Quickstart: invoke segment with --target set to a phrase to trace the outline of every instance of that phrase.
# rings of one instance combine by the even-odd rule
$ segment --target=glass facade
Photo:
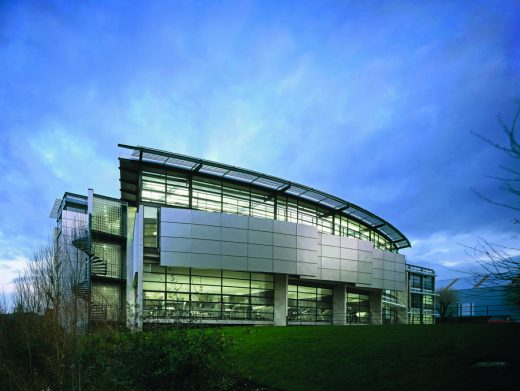
[[[382,323],[385,324],[398,324],[398,308],[394,306],[386,304],[383,304],[382,309]]]
[[[190,319],[247,320],[272,321],[274,317],[274,298],[273,275],[269,274],[220,270],[194,269],[190,268],[168,267],[145,263],[143,277],[143,319]]]
[[[351,291],[347,291],[346,296],[346,305],[347,323],[353,323],[370,324],[370,298],[368,294],[360,293]]]
[[[144,247],[151,247],[155,248],[158,247],[158,208],[150,207],[144,206],[144,224],[143,243]]]
[[[332,288],[308,285],[295,282],[290,282],[288,286],[288,322],[295,322],[332,323],[333,303]]]
[[[408,320],[409,324],[434,324],[434,291],[435,287],[434,274],[434,270],[411,265],[407,265],[409,293],[408,308]]]
[[[385,250],[395,251],[393,244],[375,230],[364,225],[339,213],[331,214],[329,210],[310,202],[306,202],[294,197],[283,195],[274,196],[271,192],[248,186],[196,175],[189,176],[179,172],[148,168],[142,173],[141,200],[146,203],[188,208],[206,211],[260,217],[316,226],[319,232],[356,238],[371,241],[375,247]]]

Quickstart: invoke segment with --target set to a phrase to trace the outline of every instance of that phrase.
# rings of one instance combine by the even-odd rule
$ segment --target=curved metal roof
[[[121,199],[131,202],[137,202],[138,184],[139,173],[135,171],[135,166],[130,162],[141,162],[170,167],[194,173],[198,172],[208,175],[226,179],[230,181],[240,182],[264,188],[277,194],[285,194],[318,204],[330,211],[327,215],[339,213],[358,221],[373,229],[391,241],[397,249],[410,247],[410,242],[400,231],[387,221],[364,209],[354,204],[318,190],[296,183],[272,176],[250,170],[175,153],[139,146],[132,146],[118,143],[119,147],[133,151],[129,155],[120,157],[121,187]]]

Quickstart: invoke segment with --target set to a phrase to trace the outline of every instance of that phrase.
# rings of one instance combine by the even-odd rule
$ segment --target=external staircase
[[[89,310],[89,316],[91,321],[106,321],[108,318],[108,302],[106,298],[99,294],[95,295],[92,294],[92,289],[90,280],[92,275],[97,276],[108,276],[108,258],[107,253],[102,246],[93,246],[90,233],[88,229],[78,229],[75,233],[72,241],[72,245],[86,254],[89,264],[89,269],[87,272],[86,280],[77,284],[75,288],[75,296],[87,303]]]

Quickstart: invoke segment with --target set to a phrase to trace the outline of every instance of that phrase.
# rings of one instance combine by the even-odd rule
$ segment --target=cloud
[[[28,264],[28,259],[24,257],[19,256],[14,258],[4,259],[0,259],[0,287],[4,293],[9,294],[13,293],[14,287],[13,280],[19,276],[26,268]]]
[[[0,255],[5,260],[27,255],[36,242],[44,239],[53,224],[47,216],[55,198],[67,191],[85,193],[88,186],[105,195],[118,197],[117,143],[144,145],[238,165],[312,186],[352,201],[390,221],[415,242],[409,259],[459,267],[463,256],[456,243],[474,243],[480,235],[505,241],[511,232],[510,214],[473,196],[471,187],[494,199],[512,201],[492,182],[482,178],[507,162],[504,156],[470,134],[471,129],[497,141],[502,136],[495,117],[500,112],[508,122],[515,108],[511,102],[520,89],[519,7],[516,1],[503,2],[499,8],[489,2],[411,3],[360,3],[300,4],[238,1],[214,6],[165,2],[100,5],[96,3],[37,5],[30,3],[4,4],[0,16],[0,104],[3,110],[0,119],[0,202],[3,207],[0,223],[4,246]]]
[[[446,231],[438,231],[425,236],[412,238],[411,243],[413,247],[401,251],[406,257],[408,263],[421,265],[427,267],[431,267],[435,269],[439,279],[445,279],[451,277],[458,277],[477,272],[483,272],[479,262],[488,260],[477,253],[472,248],[477,245],[480,240],[485,240],[499,248],[505,251],[511,256],[516,256],[520,254],[518,247],[520,236],[516,231],[502,231],[480,230],[455,233],[451,233]]]

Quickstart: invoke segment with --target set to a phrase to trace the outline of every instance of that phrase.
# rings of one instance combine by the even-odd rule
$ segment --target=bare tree
[[[478,243],[472,247],[473,256],[481,266],[483,271],[474,275],[475,279],[481,281],[480,285],[484,287],[493,288],[504,291],[511,304],[520,305],[520,256],[515,254],[520,254],[520,249],[503,246],[499,244],[490,242],[484,239],[480,239]]]
[[[8,313],[8,307],[6,298],[5,291],[2,291],[2,293],[0,296],[0,314],[4,314]]]
[[[499,187],[507,193],[512,194],[515,198],[520,197],[520,168],[518,167],[520,162],[520,143],[517,126],[520,119],[520,101],[516,101],[517,108],[511,125],[507,125],[501,116],[498,117],[498,121],[507,141],[505,144],[498,143],[478,133],[472,133],[477,137],[498,150],[504,152],[508,157],[512,159],[513,166],[498,166],[502,172],[502,175],[492,176],[486,176],[499,182]],[[516,213],[520,212],[520,203],[516,201],[513,203],[504,202],[493,199],[486,196],[474,189],[472,190],[477,196],[494,205],[512,210]],[[518,217],[514,217],[513,222],[518,225],[520,221]]]
[[[475,278],[483,282],[481,286],[494,287],[505,289],[515,304],[520,305],[520,249],[505,246],[480,239],[478,243],[471,248],[474,257],[483,269],[483,273],[476,273]],[[498,201],[473,190],[480,198],[494,205],[512,210],[516,215],[520,210],[520,141],[518,131],[518,122],[520,118],[520,101],[516,101],[517,107],[511,125],[507,125],[500,115],[498,120],[507,141],[503,144],[495,142],[480,134],[474,133],[477,137],[500,151],[504,152],[511,160],[511,166],[500,166],[503,175],[489,177],[499,182],[500,189],[509,194],[513,195],[513,202]],[[515,224],[520,224],[520,219],[516,216],[511,220]]]
[[[54,234],[49,237],[48,241],[35,251],[25,271],[14,282],[13,301],[18,328],[29,365],[27,376],[18,376],[21,382],[20,388],[35,389],[62,389],[66,383],[65,376],[70,373],[68,369],[73,362],[78,346],[77,325],[81,313],[89,301],[78,294],[77,288],[86,278],[87,255],[72,245],[73,235],[66,235],[58,237]],[[42,373],[48,374],[44,379]]]

